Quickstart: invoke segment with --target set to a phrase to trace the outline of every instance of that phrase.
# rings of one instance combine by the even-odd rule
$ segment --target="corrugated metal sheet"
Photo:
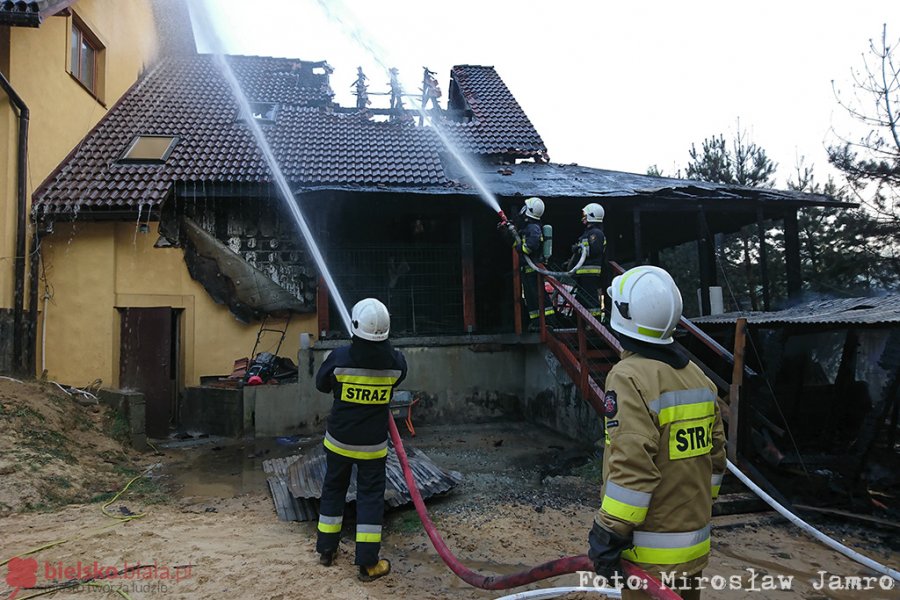
[[[734,323],[740,317],[745,317],[749,323],[757,325],[796,325],[800,324],[815,325],[867,325],[900,324],[900,294],[892,294],[883,297],[835,299],[805,303],[785,310],[772,312],[729,313],[692,319],[693,322],[700,324],[725,324]]]
[[[318,519],[317,502],[321,495],[326,468],[324,451],[321,446],[315,446],[307,455],[264,461],[263,467],[266,472],[271,474],[267,481],[280,520],[308,521]],[[422,452],[407,446],[406,451],[415,480],[424,499],[449,491],[463,479],[458,471],[446,471],[437,466]],[[393,509],[412,501],[396,454],[391,444],[386,463],[386,478],[385,503]],[[356,501],[356,473],[354,469],[346,499],[350,503]]]

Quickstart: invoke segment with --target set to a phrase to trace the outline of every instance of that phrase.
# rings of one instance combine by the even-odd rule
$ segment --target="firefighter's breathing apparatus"
[[[583,264],[587,258],[589,250],[587,245],[582,244],[579,249],[580,253],[578,261],[567,271],[552,271],[542,268],[534,263],[530,256],[526,254],[522,255],[529,266],[537,272],[543,275],[559,278],[574,275]],[[522,241],[515,226],[506,216],[501,209],[498,213],[501,222],[498,225],[498,229],[507,229],[510,235],[515,241],[515,247],[521,247]],[[552,226],[545,223],[542,227],[542,235],[544,239],[542,250],[544,258],[552,255],[552,243],[553,233]]]

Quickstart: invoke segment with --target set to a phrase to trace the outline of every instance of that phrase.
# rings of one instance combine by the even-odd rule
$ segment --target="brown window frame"
[[[103,75],[101,71],[104,63],[102,55],[105,51],[105,47],[91,31],[83,21],[73,14],[70,27],[70,39],[69,50],[71,54],[69,58],[69,73],[77,82],[96,98],[102,102],[102,88]],[[82,61],[83,56],[82,45],[88,48],[92,64],[90,70],[90,80],[86,80],[86,69]]]

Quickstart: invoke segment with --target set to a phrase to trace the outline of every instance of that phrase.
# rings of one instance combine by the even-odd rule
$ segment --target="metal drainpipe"
[[[6,93],[11,103],[18,109],[19,115],[17,165],[17,213],[16,242],[14,259],[15,269],[14,316],[14,338],[13,343],[14,363],[16,370],[24,372],[26,369],[25,358],[23,354],[24,340],[24,302],[26,246],[26,215],[27,211],[26,194],[27,172],[27,145],[29,114],[29,109],[15,91],[6,77],[0,72],[0,85]]]
[[[38,253],[40,249],[40,240],[36,217],[33,231],[31,249],[29,253],[29,305],[28,312],[31,329],[28,333],[27,340],[23,350],[23,370],[31,374],[35,373],[38,326],[37,320],[38,314],[38,285],[39,275],[38,271],[40,258]]]

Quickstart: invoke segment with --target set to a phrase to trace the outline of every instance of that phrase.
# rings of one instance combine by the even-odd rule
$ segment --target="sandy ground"
[[[123,477],[138,475],[137,466],[144,462],[144,458],[124,446],[111,436],[118,424],[105,406],[82,406],[52,383],[22,382],[0,379],[0,516],[23,510],[44,510],[75,502],[90,502],[120,488]]]
[[[441,565],[412,509],[392,511],[386,521],[383,555],[393,561],[393,575],[371,583],[359,583],[352,561],[353,541],[346,537],[335,565],[329,568],[317,564],[314,523],[280,523],[256,472],[262,458],[289,451],[269,444],[246,444],[165,450],[165,456],[144,456],[147,463],[161,460],[167,464],[165,486],[174,490],[168,502],[147,505],[143,496],[124,495],[114,506],[147,513],[145,517],[120,524],[101,514],[99,503],[76,505],[45,513],[22,513],[0,518],[0,560],[59,539],[69,541],[34,554],[38,586],[67,577],[59,571],[96,564],[119,569],[137,564],[157,566],[139,571],[144,578],[110,580],[112,587],[122,586],[132,598],[261,598],[386,599],[498,598],[505,593],[473,590]],[[446,428],[421,428],[415,445],[444,467],[461,470],[467,479],[451,494],[430,504],[433,517],[451,548],[469,567],[484,572],[511,573],[527,565],[585,551],[587,531],[598,502],[598,486],[588,478],[557,475],[585,449],[542,429],[520,423]],[[704,574],[740,579],[745,590],[706,590],[705,598],[875,598],[900,598],[897,590],[815,590],[812,585],[822,571],[842,576],[865,575],[865,569],[814,542],[767,514],[716,518],[711,564]],[[897,541],[887,532],[873,532],[829,520],[822,527],[876,560],[898,565]],[[795,576],[788,591],[759,590],[766,575]],[[98,587],[54,593],[51,598],[84,597],[84,593],[112,594]],[[578,585],[578,577],[570,574],[531,587]],[[8,598],[11,591],[0,579],[0,598]],[[566,599],[600,597],[581,593]],[[34,592],[21,591],[20,598]]]

